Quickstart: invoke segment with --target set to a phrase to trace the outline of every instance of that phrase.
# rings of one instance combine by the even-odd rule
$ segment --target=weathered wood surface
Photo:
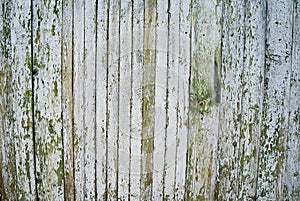
[[[300,200],[300,39],[299,0],[280,0],[276,1],[254,0],[176,0],[172,1],[154,0],[100,0],[96,1],[66,0],[25,1],[17,0],[2,0],[0,9],[0,200]]]

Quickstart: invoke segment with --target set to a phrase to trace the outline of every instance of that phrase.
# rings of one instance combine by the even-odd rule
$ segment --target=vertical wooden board
[[[177,126],[178,132],[176,140],[176,159],[175,196],[175,200],[184,200],[185,198],[186,167],[187,139],[188,139],[188,120],[189,98],[189,88],[190,66],[190,20],[187,19],[190,15],[190,5],[182,0],[180,1],[179,20],[179,54],[178,79],[178,121]]]
[[[175,173],[176,150],[176,140],[178,132],[177,128],[178,118],[177,120],[178,96],[178,77],[179,43],[179,18],[180,0],[169,2],[168,13],[168,34],[167,41],[168,39],[167,72],[167,89],[166,100],[167,98],[166,111],[167,116],[166,118],[165,157],[164,172],[165,170],[164,188],[164,192],[163,199],[168,200],[173,200],[174,198]],[[158,93],[157,96],[161,96]]]
[[[107,93],[106,89],[107,85],[107,69],[108,65],[107,60],[107,42],[108,34],[107,36],[108,20],[108,0],[98,1],[97,22],[97,44],[96,71],[96,133],[96,179],[96,184],[97,200],[106,200],[106,152],[107,154],[106,145],[106,138],[107,134],[106,130],[107,126],[106,118],[107,108],[106,102],[107,98]]]
[[[109,39],[108,44],[108,71],[107,106],[108,109],[107,114],[107,133],[108,137],[107,142],[108,143],[107,148],[107,186],[108,200],[116,200],[118,196],[118,153],[119,119],[119,76],[120,48],[119,33],[120,6],[120,2],[116,0],[111,0],[109,7],[109,26],[108,35]]]
[[[3,116],[4,110],[4,100],[3,89],[5,84],[3,74],[4,76],[4,60],[2,48],[2,42],[0,51],[1,55],[0,66],[0,70],[1,74],[0,79],[0,104],[0,111],[1,115],[0,116],[0,120],[1,124],[0,125],[0,129],[1,133],[4,133],[5,128],[3,123],[1,122],[4,122],[4,114]],[[3,155],[3,138],[1,134],[0,137],[0,151],[1,149],[0,158],[0,170],[1,168],[0,175],[0,199],[4,199],[5,198],[5,194],[3,176],[4,174],[2,170],[4,165],[3,162],[4,153]],[[1,34],[0,37],[1,41],[3,41],[3,10],[4,10],[1,3],[0,22],[0,28],[1,26],[0,33]]]
[[[216,175],[216,165],[217,151],[218,131],[220,92],[221,41],[221,6],[220,1],[201,1],[203,2],[192,1],[191,53],[192,55],[190,89],[189,138],[188,153],[187,182],[187,198],[194,200],[210,200],[214,198]]]
[[[0,191],[2,199],[16,198],[16,179],[15,170],[16,172],[15,155],[14,125],[15,123],[14,114],[15,112],[13,107],[15,102],[14,99],[15,88],[13,88],[13,74],[14,68],[12,64],[12,51],[13,49],[11,41],[11,24],[14,17],[12,11],[12,2],[6,1],[1,2],[1,19],[1,25],[0,29],[1,39],[0,61],[1,67],[0,71],[1,75],[0,77],[1,93],[0,104],[1,128],[0,147],[1,153],[0,164],[1,168],[0,179]]]
[[[265,1],[246,1],[245,36],[245,45],[244,60],[245,58],[243,77],[242,107],[241,126],[240,146],[239,169],[239,179],[238,183],[239,191],[238,199],[244,200],[250,198],[255,199],[256,196],[257,180],[259,144],[261,127],[262,104],[263,96],[263,80],[264,74],[265,54],[265,13],[266,5]]]
[[[219,124],[219,135],[218,152],[219,156],[218,167],[218,178],[216,197],[221,200],[226,199],[230,200],[233,199],[237,199],[238,187],[237,181],[238,177],[239,142],[241,125],[242,95],[242,83],[244,63],[243,59],[244,55],[244,13],[245,5],[239,1],[225,1],[223,9],[223,30],[222,37],[223,39],[222,46],[221,91],[222,89],[221,98]]]
[[[62,6],[62,69],[62,115],[63,131],[64,166],[64,184],[65,200],[74,200],[74,161],[73,144],[74,140],[73,135],[73,76],[73,15],[73,2],[67,1],[63,1]]]
[[[130,173],[129,175],[130,151],[130,121],[131,87],[131,53],[132,49],[131,45],[132,39],[132,2],[131,0],[121,0],[120,21],[120,72],[119,111],[119,139],[118,172],[119,175],[118,180],[118,200],[127,200],[129,195],[129,181]]]
[[[289,112],[289,130],[287,136],[286,148],[285,153],[286,155],[284,171],[283,187],[283,200],[300,200],[300,159],[300,139],[299,134],[300,126],[299,122],[300,116],[300,70],[300,40],[299,42],[300,34],[300,1],[293,1],[293,25],[292,58],[292,63],[290,83]]]
[[[264,89],[263,114],[261,139],[259,168],[258,185],[258,199],[281,200],[283,199],[282,185],[284,169],[286,134],[288,131],[288,123],[289,91],[291,70],[292,30],[292,1],[277,1],[275,2],[268,2],[267,10],[266,41],[266,50],[265,54],[266,60],[265,72]]]
[[[63,168],[63,157],[61,105],[61,26],[62,20],[61,5],[61,1],[34,1],[33,4],[33,46],[33,58],[34,100],[34,129],[36,154],[38,198],[42,200],[60,200],[64,198],[63,179],[64,175]]]
[[[156,35],[156,60],[155,93],[157,94],[155,97],[155,114],[154,137],[153,166],[153,187],[152,200],[163,200],[164,184],[164,178],[165,142],[166,113],[166,105],[167,75],[167,62],[168,30],[168,2],[164,0],[158,0],[157,3]]]
[[[75,174],[75,191],[76,199],[96,199],[96,193],[95,187],[96,179],[95,171],[96,165],[96,160],[95,155],[96,151],[95,142],[96,144],[95,135],[95,103],[95,75],[96,57],[95,59],[96,51],[96,26],[96,2],[79,2],[75,1],[74,4],[74,22],[77,21],[74,25],[74,95],[74,118],[75,134],[74,138]]]
[[[73,85],[74,117],[73,115],[74,121],[74,159],[75,193],[75,200],[84,200],[84,121],[83,117],[84,113],[83,106],[84,108],[84,99],[83,101],[84,93],[84,48],[85,50],[84,41],[84,19],[84,11],[85,5],[83,1],[78,0],[74,0],[74,26],[73,37],[74,45],[73,56],[74,60],[73,73]]]
[[[82,107],[83,112],[84,130],[83,134],[84,148],[84,188],[83,186],[84,194],[84,199],[91,200],[96,199],[95,192],[96,194],[95,187],[96,178],[95,171],[95,155],[96,151],[95,136],[95,87],[96,76],[95,78],[96,60],[96,43],[95,45],[96,39],[96,2],[93,0],[85,1],[84,12],[84,63],[83,67],[84,75],[84,84],[83,109]]]
[[[151,199],[152,190],[153,172],[153,160],[152,156],[153,150],[154,125],[155,123],[154,119],[155,107],[155,70],[156,54],[155,47],[156,35],[155,37],[156,10],[157,2],[154,0],[146,0],[144,3],[144,52],[143,75],[142,98],[142,139],[141,149],[142,153],[141,170],[141,200]]]
[[[0,129],[1,133],[4,133],[5,128],[3,123],[1,122],[4,122],[4,114],[3,116],[4,110],[4,100],[3,89],[5,84],[4,79],[4,67],[3,47],[4,35],[3,34],[3,25],[4,7],[2,2],[0,12],[0,39],[1,43],[0,56],[1,54],[0,61],[1,62],[0,69],[0,109],[0,120],[1,124],[0,125]],[[0,175],[0,198],[1,200],[5,198],[4,184],[3,177],[3,171],[2,173],[3,165],[3,159],[4,155],[2,149],[3,151],[3,138],[1,134],[0,137],[0,151],[1,149],[0,158],[0,170],[1,168]]]
[[[133,48],[132,53],[132,94],[131,123],[130,151],[130,187],[129,192],[130,196],[129,200],[140,200],[141,192],[140,186],[141,184],[141,150],[142,128],[142,89],[143,67],[144,58],[143,47],[143,41],[144,35],[143,31],[144,21],[144,5],[143,1],[133,1],[132,38],[132,44]]]
[[[32,81],[31,42],[31,1],[14,1],[13,4],[12,13],[14,13],[11,24],[11,40],[13,49],[12,60],[13,58],[12,87],[12,92],[14,95],[14,99],[13,104],[15,125],[14,123],[15,144],[16,172],[11,173],[17,175],[17,187],[16,191],[17,197],[13,199],[28,200],[36,199],[35,172],[34,152],[33,135],[32,86]]]

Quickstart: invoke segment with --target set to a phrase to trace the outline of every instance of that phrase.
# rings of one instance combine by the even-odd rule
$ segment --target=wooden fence
[[[300,97],[300,2],[295,0],[120,0],[1,0],[0,31],[1,40],[0,59],[0,200],[206,200],[300,200]]]

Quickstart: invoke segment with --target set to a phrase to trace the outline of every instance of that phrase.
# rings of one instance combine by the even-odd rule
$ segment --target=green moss
[[[48,121],[48,131],[52,134],[56,133],[55,132],[53,124],[53,120],[52,119]]]
[[[195,72],[193,79],[192,77],[191,90],[191,111],[192,111],[198,114],[206,114],[210,112],[210,106],[212,105],[211,96],[212,98],[212,93],[207,83],[206,82],[198,72]]]
[[[63,167],[63,160],[60,160],[59,165],[59,166],[56,171],[55,170],[57,176],[58,182],[58,186],[62,186],[63,181],[64,177],[64,176],[63,172],[64,174]]]
[[[51,33],[54,37],[55,33],[55,25],[52,25],[51,32]]]
[[[58,90],[57,85],[57,81],[54,81],[54,86],[53,93],[54,91],[54,96],[58,96]]]
[[[253,62],[253,56],[251,56],[249,61],[249,65],[252,66]]]
[[[58,18],[59,14],[58,6],[57,3],[58,5],[58,0],[56,0],[55,3],[53,10],[53,12]]]

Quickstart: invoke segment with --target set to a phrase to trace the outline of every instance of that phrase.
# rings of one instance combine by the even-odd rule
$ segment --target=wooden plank
[[[0,142],[0,148],[1,152],[0,161],[0,166],[1,170],[0,175],[0,195],[1,193],[0,199],[4,198],[3,200],[16,197],[16,188],[17,178],[15,174],[16,169],[15,150],[14,129],[15,121],[14,117],[14,113],[19,111],[14,111],[14,107],[15,103],[14,99],[14,95],[17,91],[17,89],[13,87],[14,83],[14,68],[13,64],[12,53],[13,49],[11,39],[11,24],[14,17],[12,11],[12,2],[5,1],[1,3],[1,17],[0,19],[1,23],[0,28],[1,40],[0,44],[1,48],[0,53],[1,56],[0,61],[0,85],[1,89],[0,96],[1,94],[0,103],[0,118],[1,122],[0,129],[1,133]]]
[[[120,44],[120,77],[119,81],[120,86],[119,93],[119,138],[118,169],[118,200],[127,200],[129,196],[130,158],[130,122],[131,90],[131,67],[132,35],[132,0],[122,0],[120,7]]]
[[[144,1],[133,1],[132,38],[132,44],[133,48],[132,53],[132,95],[131,122],[130,157],[130,187],[129,192],[130,196],[130,200],[140,200],[141,192],[140,186],[141,184],[141,152],[142,130],[142,89],[143,67],[144,58],[143,49],[144,44],[143,40],[144,36],[143,30],[144,22]]]
[[[4,115],[5,113],[5,105],[4,90],[5,84],[4,69],[5,71],[4,65],[6,61],[5,60],[5,55],[4,57],[5,52],[3,48],[4,47],[5,47],[4,26],[4,19],[5,6],[4,1],[2,4],[1,2],[0,19],[0,46],[1,44],[0,53],[1,54],[0,61],[0,104],[0,120],[1,124],[0,125],[1,133],[4,133],[5,129],[5,123],[4,125],[5,119]],[[1,168],[0,175],[0,200],[5,199],[6,195],[5,194],[4,181],[4,177],[3,179],[5,173],[3,170],[5,165],[3,159],[5,157],[4,152],[4,139],[3,135],[0,135],[0,151],[1,149],[0,156],[0,170]]]
[[[258,195],[257,199],[279,200],[283,200],[282,183],[284,170],[285,150],[286,133],[288,130],[289,97],[290,97],[289,91],[291,70],[292,40],[292,1],[277,1],[275,2],[268,2],[267,7],[267,15],[265,19],[267,20],[266,31],[266,51],[265,53],[266,59],[264,89],[263,114],[263,120],[261,139],[258,184]]]
[[[293,1],[293,27],[292,56],[292,60],[290,84],[289,88],[290,92],[289,103],[289,130],[287,134],[287,139],[285,153],[286,155],[284,171],[282,188],[283,192],[283,196],[285,200],[300,200],[300,159],[299,161],[300,155],[300,141],[299,134],[300,126],[299,122],[300,116],[300,69],[300,40],[299,42],[300,34],[300,1]]]
[[[166,113],[166,109],[167,73],[167,58],[168,36],[168,2],[163,0],[158,0],[157,3],[156,35],[156,62],[155,93],[157,94],[155,97],[155,114],[154,137],[153,166],[153,187],[152,200],[163,200],[164,188],[164,181],[165,175],[164,171],[165,159],[165,153]]]
[[[187,199],[198,200],[210,200],[214,199],[215,184],[216,178],[216,168],[217,148],[218,134],[219,114],[220,92],[221,44],[221,5],[219,1],[208,1],[198,2],[194,1],[192,6],[191,49],[191,65],[190,96],[189,131],[188,159],[187,176]]]
[[[32,41],[31,34],[31,1],[14,1],[12,13],[15,13],[11,27],[11,38],[13,49],[13,67],[12,80],[13,78],[12,92],[14,95],[13,107],[15,112],[14,117],[15,121],[14,125],[15,141],[16,171],[12,174],[16,174],[17,178],[17,189],[16,191],[18,199],[23,200],[31,200],[36,199],[36,192],[35,169],[33,135],[32,86],[32,80],[31,39]]]
[[[260,159],[259,167],[260,169],[260,173],[258,179],[258,199],[283,199],[281,186],[282,182],[283,167],[285,155],[285,133],[288,127],[288,102],[289,94],[288,90],[290,81],[291,59],[292,26],[291,17],[292,6],[291,2],[279,1],[276,3],[269,3],[267,9],[266,49],[266,60],[264,90],[263,129],[261,138]]]
[[[169,2],[168,13],[168,44],[167,67],[167,92],[166,97],[167,101],[166,108],[167,119],[166,117],[165,157],[164,172],[165,170],[164,188],[164,192],[163,199],[168,200],[174,200],[175,175],[176,171],[175,169],[176,153],[176,140],[178,133],[177,123],[178,123],[177,109],[178,105],[178,81],[179,41],[179,18],[180,0]],[[158,96],[161,94],[157,94]]]
[[[83,109],[84,105],[84,99],[83,101],[84,91],[84,43],[84,10],[85,6],[83,1],[75,0],[74,3],[74,29],[73,33],[74,49],[73,56],[74,60],[73,73],[73,85],[74,117],[74,159],[75,193],[75,200],[84,200],[84,138],[83,140],[84,132],[84,118],[83,120],[84,113]]]
[[[219,199],[237,199],[238,187],[237,179],[238,181],[239,157],[239,144],[241,124],[242,96],[242,84],[244,64],[243,58],[244,54],[244,26],[245,4],[238,1],[231,1],[229,2],[225,1],[223,9],[223,28],[222,59],[222,66],[221,73],[222,77],[221,88],[222,91],[221,96],[219,131],[219,137],[218,150],[219,154],[218,169],[218,178],[216,197]]]
[[[73,133],[74,129],[73,128],[73,3],[68,1],[63,1],[62,6],[62,69],[62,112],[63,134],[64,168],[64,190],[65,200],[75,200],[75,195],[74,188],[75,190],[74,181],[74,164],[73,141],[74,143]]]
[[[60,9],[61,5],[61,1],[44,1],[37,2],[33,2],[33,37],[34,41],[33,48],[33,56],[34,102],[34,127],[37,169],[36,172],[37,176],[38,198],[42,200],[59,200],[64,198],[64,183],[63,178],[64,178],[62,134],[61,99],[61,33],[62,13]]]
[[[83,110],[84,130],[84,138],[83,136],[84,144],[84,188],[83,186],[84,194],[84,198],[88,200],[96,199],[95,182],[96,184],[95,170],[96,166],[95,161],[96,146],[95,135],[95,113],[96,115],[95,106],[95,85],[96,79],[95,75],[96,65],[96,48],[96,24],[97,20],[96,13],[96,2],[93,0],[85,1],[84,22],[84,63],[83,67],[84,73],[84,83],[83,100],[84,104],[82,110]]]
[[[238,199],[243,200],[251,198],[254,199],[256,198],[258,162],[259,144],[261,128],[262,103],[263,99],[263,81],[264,77],[265,51],[265,19],[266,5],[265,1],[247,1],[245,6],[246,6],[245,32],[244,63],[243,81],[241,126],[239,167],[239,178],[238,185],[239,191]]]
[[[74,50],[74,57],[78,57],[74,61],[75,76],[74,81],[74,100],[75,113],[74,122],[76,126],[75,147],[75,187],[76,199],[96,199],[96,179],[95,175],[96,161],[95,155],[96,151],[95,128],[95,117],[96,113],[95,106],[95,86],[96,48],[96,23],[96,2],[85,2],[83,5],[82,2],[74,2],[74,12],[78,13],[79,20],[74,14],[74,21],[79,22],[74,25],[74,41],[75,45]]]
[[[178,99],[179,97],[178,106],[178,121],[177,126],[178,132],[176,140],[176,159],[175,196],[175,200],[185,200],[186,169],[186,160],[188,132],[188,122],[189,100],[189,88],[190,66],[190,24],[191,26],[188,16],[190,16],[190,8],[189,4],[182,0],[181,0],[180,5],[179,30],[179,56],[178,79]]]
[[[156,58],[155,53],[155,44],[156,38],[155,34],[156,12],[156,8],[157,2],[154,0],[148,0],[144,2],[144,55],[144,64],[142,94],[142,143],[141,147],[142,151],[141,172],[142,173],[141,180],[141,200],[151,199],[152,194],[153,168],[152,158],[153,148],[154,126],[155,122],[154,120],[155,98],[155,62]]]
[[[108,0],[103,0],[98,2],[97,21],[98,26],[97,27],[97,54],[96,61],[97,59],[96,78],[97,76],[96,83],[96,162],[96,175],[97,181],[96,185],[97,199],[104,200],[106,199],[106,180],[107,182],[106,166],[107,142],[106,144],[107,136],[107,108],[106,104],[107,98],[107,73],[108,67],[107,58],[107,42],[108,34],[107,36],[108,22]]]
[[[119,41],[120,6],[120,2],[116,0],[111,0],[109,7],[109,26],[108,35],[109,39],[108,44],[108,75],[107,108],[107,133],[108,137],[107,142],[108,143],[107,148],[107,186],[108,200],[116,200],[118,196],[118,152],[119,146],[118,142],[119,138],[119,81],[120,50]]]

